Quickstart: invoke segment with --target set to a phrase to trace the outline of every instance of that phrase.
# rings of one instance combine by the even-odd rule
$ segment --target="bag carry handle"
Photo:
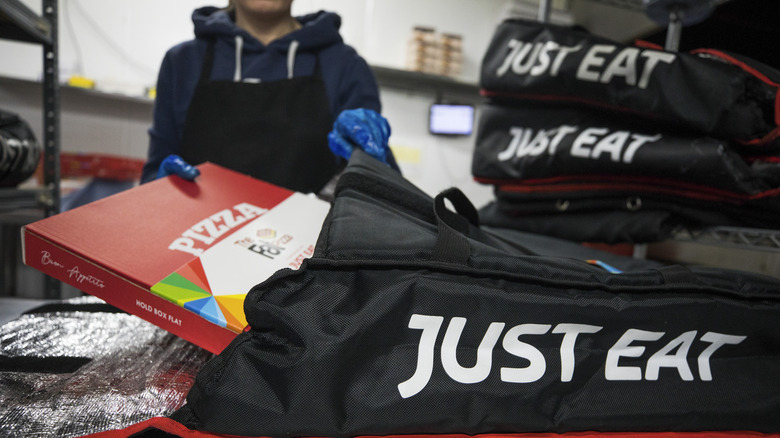
[[[476,209],[466,196],[458,189],[454,187],[443,191],[434,198],[434,214],[436,218],[438,229],[437,239],[432,256],[432,260],[467,265],[470,254],[470,245],[467,237],[470,225],[479,227],[479,217]],[[446,207],[445,200],[449,200],[455,209],[454,213]]]

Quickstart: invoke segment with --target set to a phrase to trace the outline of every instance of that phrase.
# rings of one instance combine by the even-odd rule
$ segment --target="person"
[[[317,192],[339,171],[353,146],[360,147],[398,169],[386,144],[391,129],[382,115],[377,83],[367,63],[354,49],[344,43],[339,33],[341,19],[336,13],[322,11],[298,17],[291,16],[292,0],[234,0],[226,9],[209,6],[196,9],[192,16],[196,38],[174,46],[166,53],[159,72],[148,156],[142,172],[142,183],[173,173],[191,180],[198,172],[188,165],[209,161],[299,192]]]

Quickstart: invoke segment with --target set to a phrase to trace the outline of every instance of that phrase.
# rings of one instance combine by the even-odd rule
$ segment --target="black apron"
[[[324,84],[321,78],[318,59],[313,75],[270,82],[254,83],[227,81],[210,81],[214,52],[214,41],[208,46],[199,79],[184,124],[180,154],[188,163],[195,164],[209,161],[283,187],[300,192],[318,192],[340,169],[339,160],[329,149],[327,140],[333,121]]]

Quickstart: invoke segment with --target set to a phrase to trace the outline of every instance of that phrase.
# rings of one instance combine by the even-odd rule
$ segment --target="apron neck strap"
[[[199,79],[199,84],[205,83],[209,81],[213,64],[215,41],[213,38],[208,41]]]

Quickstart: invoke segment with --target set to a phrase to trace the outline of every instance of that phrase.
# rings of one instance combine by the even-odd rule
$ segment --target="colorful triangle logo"
[[[180,306],[187,302],[212,296],[210,291],[203,289],[178,273],[173,273],[158,283],[152,286],[151,291],[157,295]]]
[[[208,298],[186,302],[183,307],[188,310],[192,311],[196,313],[209,321],[222,327],[227,327],[227,323],[225,317],[213,296],[209,296]]]
[[[179,269],[176,272],[204,291],[212,292],[210,285],[201,262],[200,258],[196,258]]]
[[[226,321],[228,328],[239,333],[248,325],[245,316],[243,306],[246,294],[239,294],[235,295],[227,295],[215,296],[216,301],[221,309]]]

